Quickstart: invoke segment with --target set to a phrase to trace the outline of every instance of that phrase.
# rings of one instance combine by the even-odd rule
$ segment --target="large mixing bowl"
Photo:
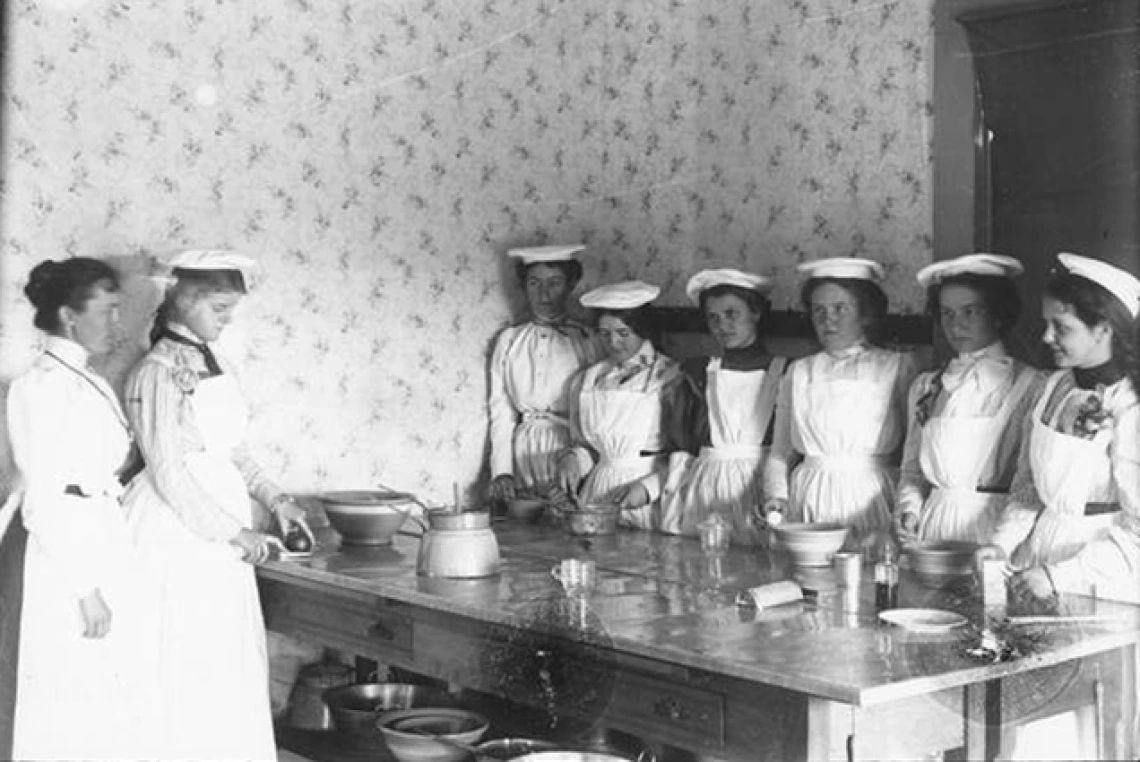
[[[479,741],[489,728],[489,721],[481,715],[466,710],[446,708],[423,708],[389,712],[382,715],[377,724],[391,753],[401,762],[461,762],[469,757],[468,748]]]
[[[785,523],[776,526],[775,531],[780,542],[796,565],[812,567],[830,565],[834,555],[842,546],[847,535],[848,527],[837,523]]]
[[[412,494],[383,490],[356,490],[324,493],[320,496],[331,525],[341,536],[344,543],[356,545],[390,545],[393,536],[403,525],[412,507],[418,503]]]
[[[911,570],[922,583],[937,587],[959,582],[972,576],[975,568],[975,554],[979,547],[976,543],[955,541],[940,541],[936,542],[922,542],[904,549]]]
[[[392,683],[364,683],[330,688],[322,696],[331,711],[334,726],[341,732],[354,735],[370,735],[375,732],[378,715],[383,712],[416,708],[428,706],[445,707],[452,705],[455,701],[446,691],[432,686]]]
[[[587,504],[579,509],[564,512],[564,518],[567,528],[572,535],[611,535],[616,533],[620,510],[616,504],[599,504]]]
[[[484,742],[475,747],[479,756],[499,760],[513,760],[525,755],[545,751],[556,751],[559,747],[554,743],[540,740],[516,738],[501,738]]]

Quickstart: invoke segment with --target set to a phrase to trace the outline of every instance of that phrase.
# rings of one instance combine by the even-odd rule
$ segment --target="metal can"
[[[845,551],[836,553],[833,558],[833,564],[839,586],[851,588],[858,588],[861,580],[862,558],[862,553]]]
[[[997,558],[980,558],[977,563],[984,607],[1003,606],[1007,605],[1007,591],[1004,573],[1005,561]]]

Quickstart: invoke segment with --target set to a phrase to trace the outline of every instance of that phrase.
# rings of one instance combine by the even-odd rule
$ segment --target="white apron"
[[[529,487],[551,485],[557,482],[556,456],[573,444],[573,438],[569,420],[564,415],[540,410],[524,410],[513,436],[514,475],[520,486]]]
[[[252,566],[240,560],[236,548],[227,543],[207,541],[192,533],[154,491],[148,480],[139,480],[150,493],[135,504],[136,537],[153,570],[157,595],[159,682],[161,689],[161,760],[271,760],[276,758],[269,699],[265,630]],[[188,459],[187,467],[245,527],[251,525],[251,505],[244,479],[231,460],[231,451],[245,439],[247,407],[232,375],[221,375],[199,381],[192,398],[196,424],[206,449]]]
[[[135,649],[139,629],[128,596],[131,568],[122,562],[100,592],[112,613],[111,631],[101,639],[82,638],[83,622],[76,595],[61,584],[53,560],[41,550],[33,532],[26,549],[23,606],[21,617],[18,683],[14,722],[13,753],[14,759],[63,760],[122,760],[147,754],[147,746],[137,730],[146,706],[138,691],[148,676],[131,674],[138,665]],[[88,511],[103,530],[91,541],[100,543],[108,553],[127,561],[129,553],[120,507],[114,498],[59,497],[75,503],[77,510]],[[59,725],[63,717],[69,718],[65,728]]]
[[[810,383],[799,384],[793,389],[795,418],[793,425],[798,427],[808,452],[790,478],[788,518],[792,521],[837,522],[851,526],[856,533],[851,542],[862,542],[890,525],[890,511],[898,472],[891,457],[874,454],[873,448],[892,410],[894,379],[894,374],[876,383],[855,379],[815,379]]]
[[[762,468],[766,450],[762,443],[774,410],[778,386],[787,358],[775,357],[768,370],[742,371],[723,369],[721,357],[709,360],[706,393],[711,445],[703,448],[695,461],[682,463],[675,459],[667,483],[680,485],[662,497],[662,531],[691,536],[698,535],[697,527],[711,512],[720,513],[731,523],[733,541],[748,545],[760,545],[764,536],[752,523],[752,509],[763,503]],[[686,470],[683,474],[671,473],[674,467]]]
[[[120,760],[143,757],[149,749],[147,741],[150,675],[135,657],[141,631],[139,599],[134,582],[136,572],[122,509],[115,495],[101,493],[85,497],[46,493],[30,483],[22,511],[28,533],[24,572],[16,701],[13,720],[13,758],[27,760]],[[84,625],[76,590],[69,589],[59,565],[68,559],[49,555],[38,532],[39,520],[49,521],[48,513],[65,517],[88,546],[104,555],[100,591],[113,616],[108,634],[98,639],[82,637]],[[100,399],[92,389],[90,403],[79,408],[71,422],[73,435],[88,437],[92,469],[107,474],[108,485],[113,482],[112,472],[124,462],[131,445],[125,422],[108,384],[82,372],[105,399]]]
[[[920,539],[933,541],[946,540],[986,543],[992,538],[997,519],[997,513],[1009,497],[1006,492],[978,492],[977,487],[1009,486],[980,484],[981,480],[999,451],[1003,435],[1008,425],[1021,426],[1020,421],[1011,423],[1010,418],[1027,387],[1034,379],[1033,374],[1025,373],[1008,390],[999,409],[991,416],[931,417],[923,427],[920,463],[923,474],[933,487],[921,510],[917,531]]]
[[[569,380],[581,369],[594,361],[596,344],[587,333],[579,336],[574,326],[562,328],[532,322],[518,328],[504,352],[504,360],[500,369],[505,397],[499,404],[509,404],[511,418],[517,413],[518,422],[510,436],[511,470],[518,486],[529,487],[557,484],[557,455],[573,443],[572,430],[567,416],[565,394]],[[493,446],[506,446],[506,441],[500,443],[494,430],[492,434]],[[509,464],[496,464],[493,454],[492,469],[501,468]]]
[[[1077,554],[1087,543],[1106,537],[1117,517],[1115,513],[1084,516],[1086,503],[1096,500],[1095,490],[1111,482],[1111,466],[1104,439],[1086,439],[1060,432],[1041,422],[1044,411],[1062,374],[1056,374],[1050,379],[1033,412],[1032,427],[1028,441],[1030,465],[1036,490],[1044,507],[1028,537],[1015,551],[1011,560],[1016,569],[1063,561]]]
[[[661,405],[659,393],[646,391],[651,373],[646,373],[646,383],[638,390],[602,390],[594,388],[600,366],[595,365],[587,373],[579,399],[582,436],[598,453],[600,460],[587,477],[578,495],[583,504],[604,498],[617,489],[667,467],[667,455],[642,456],[641,451],[659,440],[661,425]],[[641,529],[654,529],[654,506],[652,502],[637,509],[621,511],[620,524]]]

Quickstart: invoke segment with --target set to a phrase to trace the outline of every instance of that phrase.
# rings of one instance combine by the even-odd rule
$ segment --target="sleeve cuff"
[[[594,460],[590,453],[585,447],[579,446],[575,446],[571,450],[578,463],[580,473],[583,477],[589,473],[594,467]]]
[[[660,498],[662,485],[661,473],[655,472],[642,478],[640,482],[648,493],[650,504],[656,501]]]

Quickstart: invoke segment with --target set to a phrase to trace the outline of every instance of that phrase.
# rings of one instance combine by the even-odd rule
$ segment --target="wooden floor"
[[[311,759],[287,750],[278,748],[277,752],[278,756],[278,762],[313,762]]]

